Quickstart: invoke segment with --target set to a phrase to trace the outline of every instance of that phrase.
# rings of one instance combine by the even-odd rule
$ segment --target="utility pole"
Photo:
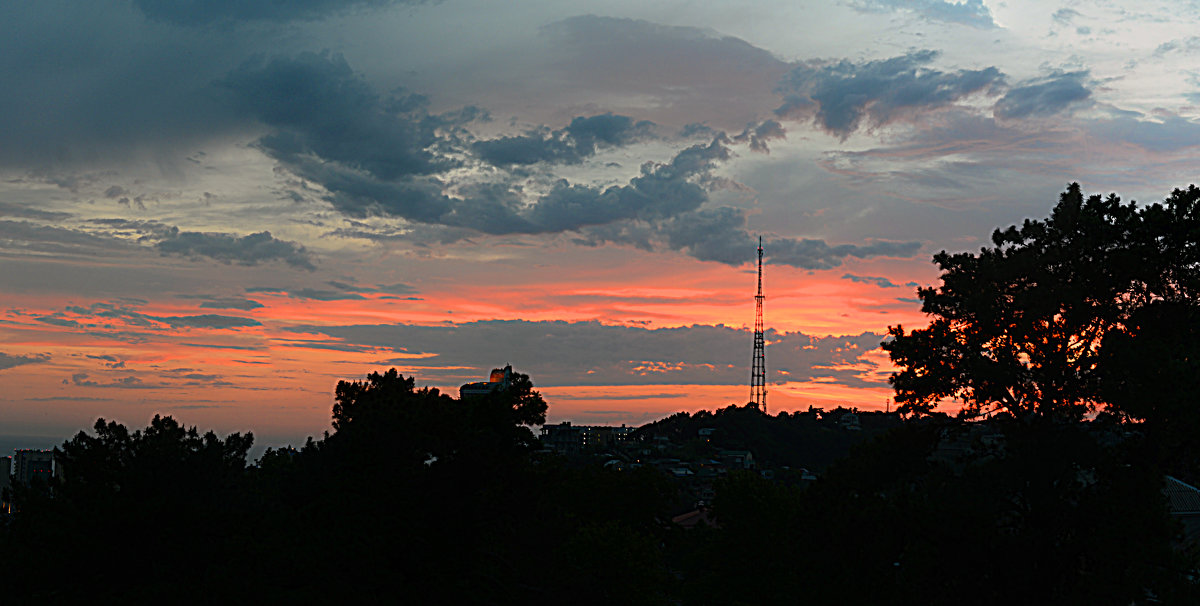
[[[757,252],[758,256],[758,278],[757,293],[755,297],[756,305],[756,311],[753,355],[752,359],[751,386],[751,393],[750,402],[766,415],[766,376],[763,304],[764,298],[762,284],[762,262],[763,256],[762,239],[760,235]]]

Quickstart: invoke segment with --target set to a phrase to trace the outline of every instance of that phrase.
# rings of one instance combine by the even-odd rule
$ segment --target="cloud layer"
[[[384,360],[380,363],[419,367],[422,377],[429,381],[468,380],[473,376],[462,372],[462,367],[476,367],[481,361],[509,362],[522,371],[536,370],[542,375],[532,377],[540,385],[734,385],[746,383],[752,333],[744,329],[701,325],[659,329],[606,325],[596,322],[535,322],[514,320],[474,322],[439,326],[404,325],[308,326],[292,327],[291,332],[323,335],[335,339],[330,345],[402,351],[410,357]],[[775,382],[832,379],[861,386],[886,385],[886,376],[864,357],[878,346],[884,335],[871,333],[849,336],[814,337],[800,333],[768,331],[768,359]]]

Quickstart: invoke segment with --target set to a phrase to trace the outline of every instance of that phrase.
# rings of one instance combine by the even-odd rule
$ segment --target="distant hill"
[[[635,435],[651,441],[654,437],[666,437],[675,445],[697,455],[706,450],[750,450],[760,466],[804,468],[814,471],[822,470],[836,460],[846,456],[853,446],[900,425],[902,421],[896,413],[864,412],[839,407],[829,412],[813,408],[806,412],[794,413],[782,412],[775,416],[766,415],[751,406],[730,405],[713,413],[703,410],[692,414],[681,412],[638,429]]]

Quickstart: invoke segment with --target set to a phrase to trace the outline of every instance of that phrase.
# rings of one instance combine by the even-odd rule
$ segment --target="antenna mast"
[[[766,376],[763,307],[764,297],[762,287],[762,262],[763,256],[762,239],[760,235],[757,252],[758,256],[758,278],[757,293],[755,297],[756,307],[754,346],[752,361],[751,386],[751,393],[750,402],[765,414],[766,410]]]

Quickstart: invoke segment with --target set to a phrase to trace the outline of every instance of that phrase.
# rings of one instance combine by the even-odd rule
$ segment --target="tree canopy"
[[[1117,195],[1084,197],[1078,184],[1072,183],[1046,220],[1032,220],[992,233],[993,247],[984,247],[977,253],[937,253],[933,260],[942,271],[941,286],[918,289],[923,311],[932,317],[929,326],[906,332],[902,326],[891,327],[883,347],[900,370],[891,377],[901,412],[923,414],[949,398],[961,401],[968,416],[1000,410],[1019,418],[1040,417],[1076,419],[1103,406],[1117,413],[1143,419],[1156,413],[1137,403],[1168,387],[1125,372],[1131,354],[1108,355],[1109,350],[1135,351],[1124,339],[1149,332],[1139,325],[1167,315],[1182,321],[1194,316],[1200,301],[1200,188],[1177,189],[1165,201],[1140,208],[1134,202],[1123,203]],[[1188,379],[1184,376],[1172,375],[1167,383]]]

